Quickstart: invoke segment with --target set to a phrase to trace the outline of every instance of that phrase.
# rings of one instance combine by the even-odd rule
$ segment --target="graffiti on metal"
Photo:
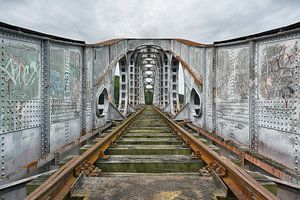
[[[79,52],[74,51],[70,51],[70,60],[69,79],[69,84],[70,82],[69,88],[68,95],[71,96],[72,102],[76,102],[79,96],[80,77],[81,58],[81,56]]]
[[[57,49],[51,48],[50,53],[50,92],[51,98],[57,100],[61,100],[62,102],[64,95],[64,86],[63,88],[64,82],[64,50],[62,49]]]
[[[35,119],[40,117],[40,74],[41,61],[40,54],[40,49],[38,45],[20,42],[16,42],[9,40],[2,40],[0,54],[1,90],[1,99],[2,99],[0,111],[1,115],[1,133],[18,130],[25,128],[35,127],[40,125],[40,120]]]
[[[226,101],[230,99],[243,100],[248,99],[249,75],[249,47],[240,48],[222,49],[218,51],[217,74],[217,99]]]
[[[260,64],[259,62],[261,73],[261,78],[260,97],[266,99],[281,98],[285,101],[286,107],[290,98],[292,98],[295,94],[295,66],[297,63],[297,59],[299,56],[299,48],[297,40],[290,40],[288,41],[268,44],[259,46]]]
[[[52,123],[69,120],[75,117],[79,117],[80,107],[80,101],[81,69],[81,54],[79,51],[56,47],[51,47],[50,54],[50,83],[51,105],[51,121]]]
[[[2,51],[2,61],[0,67],[4,85],[4,96],[9,99],[18,99],[27,100],[33,98],[37,98],[39,95],[39,89],[40,67],[40,50],[29,46],[21,45],[9,44],[5,45],[4,43]]]

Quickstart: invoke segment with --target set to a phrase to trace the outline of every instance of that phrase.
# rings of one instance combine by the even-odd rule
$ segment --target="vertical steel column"
[[[249,46],[249,56],[250,56],[249,60],[250,64],[249,71],[249,78],[250,82],[249,93],[249,136],[250,142],[249,142],[251,150],[257,152],[258,150],[258,134],[256,118],[256,101],[258,97],[258,91],[257,70],[257,62],[255,62],[256,57],[255,55],[256,51],[255,48],[255,43],[254,41],[250,41]]]
[[[87,110],[86,89],[86,83],[87,81],[86,76],[87,64],[86,60],[87,56],[87,51],[85,47],[82,47],[82,53],[83,51],[82,58],[82,73],[81,94],[82,105],[81,120],[81,135],[85,135],[86,133],[86,120]]]
[[[206,120],[207,122],[206,115],[207,97],[207,91],[208,87],[207,68],[208,67],[206,63],[207,63],[206,60],[207,56],[206,58],[207,49],[205,47],[203,50],[203,65],[202,65],[204,68],[203,73],[203,77],[202,94],[202,105],[203,107],[202,109],[203,123],[202,125],[205,131],[206,129],[207,131]]]
[[[0,153],[1,163],[0,168],[1,166],[1,175],[0,179],[4,179],[6,174],[5,169],[6,171],[6,164],[5,159],[6,161],[5,153],[6,155],[5,148],[5,136],[7,135],[2,133],[4,132],[1,132],[0,139],[1,146],[0,150],[1,149]],[[1,39],[0,44],[0,66],[3,68],[5,68],[4,60],[5,54],[5,43],[4,39]],[[0,94],[1,94],[0,98],[2,101],[2,106],[4,105],[5,91],[4,87],[5,83],[4,78],[4,73],[1,73],[0,76],[0,85],[1,83],[0,89],[1,87]],[[6,197],[4,195],[0,197],[3,199]],[[3,114],[2,112],[1,115]]]
[[[119,108],[122,113],[122,114],[126,116],[127,112],[128,94],[128,58],[127,60],[125,56],[118,61],[119,63],[120,82],[119,99]],[[123,79],[124,76],[124,81]]]
[[[135,64],[133,59],[131,59],[132,55],[132,53],[130,53],[128,54],[129,70],[129,104],[132,106],[136,105],[135,104],[135,100],[134,98],[135,94],[134,96],[135,82],[134,78],[135,76]]]
[[[42,115],[41,134],[41,155],[43,156],[47,155],[50,151],[50,44],[49,40],[44,40],[42,43],[42,72],[42,76],[41,97],[41,103],[42,107],[41,111]]]
[[[216,115],[216,87],[217,83],[216,76],[216,72],[217,56],[216,47],[213,47],[212,52],[213,63],[212,64],[212,74],[213,72],[212,79],[212,97],[212,121],[213,125],[212,129],[213,133],[216,133],[217,118]]]
[[[163,62],[164,69],[163,67],[164,77],[164,90],[163,105],[162,103],[163,107],[163,108],[167,106],[169,104],[170,98],[169,93],[170,89],[169,88],[169,83],[168,85],[170,78],[170,68],[171,56],[167,54],[167,59],[164,58],[164,64]]]
[[[96,89],[96,82],[97,76],[95,74],[95,70],[96,54],[96,48],[93,48],[92,50],[93,54],[92,71],[92,94],[91,105],[92,121],[92,126],[94,130],[95,128],[95,121],[96,109],[95,98],[97,90]]]

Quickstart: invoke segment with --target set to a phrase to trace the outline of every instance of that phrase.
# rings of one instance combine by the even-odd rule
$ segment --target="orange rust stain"
[[[37,165],[38,161],[36,160],[33,161],[24,166],[24,168],[27,168],[27,170],[33,169],[37,169]]]
[[[176,40],[175,38],[176,41],[190,46],[205,47],[210,47],[214,45],[210,44],[205,44],[192,41],[184,39],[177,38]]]
[[[82,136],[87,134],[88,133],[84,130],[83,130],[80,135]],[[79,142],[79,139],[78,140]]]
[[[112,45],[122,40],[124,40],[124,38],[115,38],[117,39],[112,39],[105,41],[93,44],[94,45],[100,45],[107,46]]]
[[[204,47],[211,47],[214,45],[210,44],[205,44],[193,41],[188,40],[184,39],[176,38],[174,39],[172,40],[174,40],[181,43],[191,46]],[[112,39],[105,41],[99,42],[91,45],[100,45],[107,46],[112,45],[122,40],[131,39],[129,38],[115,38],[117,39]]]
[[[178,59],[181,63],[184,68],[188,71],[198,85],[203,85],[203,80],[196,74],[194,72],[191,68],[181,57],[176,55],[176,59]]]

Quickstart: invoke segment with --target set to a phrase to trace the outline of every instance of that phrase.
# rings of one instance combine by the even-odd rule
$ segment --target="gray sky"
[[[287,25],[300,21],[300,0],[100,0],[96,1],[88,0],[0,0],[0,21],[35,30],[65,37],[87,41],[89,44],[114,38],[134,37],[169,38],[182,38],[205,43],[210,43],[214,41],[228,39]]]

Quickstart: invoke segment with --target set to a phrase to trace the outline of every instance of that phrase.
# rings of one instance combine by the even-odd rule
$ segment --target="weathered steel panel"
[[[133,50],[138,47],[144,45],[156,45],[164,49],[165,50],[170,50],[170,46],[171,44],[169,40],[165,40],[149,39],[145,39],[137,40],[139,39],[134,40],[130,40],[129,38],[128,42],[128,46],[129,50]]]
[[[81,129],[81,123],[80,119],[76,119],[68,121],[68,127],[65,127],[65,132],[66,130],[65,135],[66,135],[65,138],[65,143],[68,143],[80,137]]]
[[[81,113],[81,90],[82,82],[81,84],[82,74],[82,51],[80,48],[69,46],[65,46],[58,44],[53,44],[50,48],[50,94],[51,112],[50,116],[51,120],[50,133],[50,150],[52,151],[71,141],[71,140],[75,138],[73,135],[80,136],[81,128],[81,123],[80,119]],[[71,122],[75,120],[77,124]]]
[[[103,74],[104,70],[108,67],[110,63],[109,62],[109,46],[105,46],[103,47],[97,47],[96,50],[95,60],[94,67],[94,76],[98,77],[99,76],[102,74]]]
[[[65,134],[67,134],[65,128],[65,122],[58,122],[60,123],[55,123],[50,125],[50,152],[52,152],[56,149],[64,145],[65,141]]]
[[[126,44],[126,40],[122,40],[118,42],[117,45],[117,55],[119,55],[127,51],[126,46],[125,42]]]
[[[256,107],[255,117],[258,129],[257,131],[258,137],[258,152],[280,162],[285,164],[290,167],[298,169],[299,147],[298,143],[299,139],[299,67],[300,63],[299,48],[300,37],[296,35],[282,37],[258,42],[256,46],[256,62],[258,74],[258,84],[257,91],[258,95],[255,103]]]
[[[249,46],[231,46],[217,49],[216,84],[216,101],[217,123],[216,132],[225,138],[233,140],[246,146],[249,144],[249,96],[248,92],[249,88]]]
[[[140,46],[140,42],[137,40],[128,40],[128,46],[129,50],[133,50],[137,47]]]
[[[67,47],[62,47],[57,45],[53,45],[50,49],[50,87],[51,119],[51,123],[55,123],[72,119],[80,117],[81,105],[81,81],[82,59],[82,54],[81,50],[77,48]]]
[[[180,55],[181,54],[180,50],[181,52],[181,43],[178,42],[174,40],[173,43],[174,46],[172,47],[174,48],[173,51],[176,55]]]
[[[1,105],[0,109],[1,117],[1,123],[0,132],[3,133],[36,127],[39,127],[41,123],[41,105],[40,101],[41,89],[41,44],[32,43],[4,38],[1,39],[0,48],[0,61],[1,77],[0,81],[1,97]]]
[[[205,59],[205,54],[204,48],[194,47],[189,47],[189,61],[188,61],[190,66],[193,70],[194,72],[198,74],[202,81],[205,73],[205,65],[204,67]]]
[[[180,46],[181,46],[180,49],[180,57],[189,65],[190,65],[189,54],[189,48],[192,48],[187,45],[181,43]]]
[[[164,50],[170,50],[171,48],[170,49],[171,45],[171,40],[154,40],[153,42],[154,44],[159,46]]]
[[[38,127],[36,128],[26,129],[5,134],[0,136],[1,138],[1,142],[3,151],[1,152],[2,158],[3,163],[1,163],[1,169],[2,177],[0,178],[6,179],[15,176],[18,171],[24,171],[22,170],[24,166],[31,162],[40,158],[41,154],[41,139],[40,128]]]
[[[80,136],[81,128],[81,123],[80,119],[72,119],[74,120],[70,120],[62,122],[51,124],[50,129],[50,151],[52,152],[65,144],[70,142],[74,140]]]
[[[83,88],[83,90],[86,106],[85,104],[86,126],[86,131],[88,132],[92,130],[93,126],[92,120],[93,116],[94,106],[93,102],[94,98],[93,93],[93,60],[94,56],[93,52],[94,52],[92,48],[86,48],[85,51],[86,51],[86,55],[85,60],[86,58],[85,64],[86,62],[85,75],[86,75],[85,88]]]
[[[205,123],[206,121],[205,127],[209,132],[213,131],[213,76],[213,50],[211,49],[207,49],[206,52],[206,63],[205,67],[206,73],[205,71],[204,90],[205,100],[204,104],[205,108]]]
[[[200,65],[203,63],[203,49],[194,47],[190,47],[189,50],[190,60],[187,62],[189,62],[191,67],[200,75],[200,73],[203,77],[203,66]]]
[[[108,101],[112,102],[113,96],[112,98],[113,93],[112,92],[114,84],[114,70],[110,69],[109,69],[99,84],[98,84],[94,87],[95,97],[95,101],[97,101],[97,100],[104,89],[106,89],[108,94]],[[97,128],[103,126],[106,122],[108,118],[108,117],[107,113],[105,113],[101,116],[97,116],[95,112],[94,115],[94,124],[95,128]],[[96,108],[96,104],[95,102],[95,106]],[[104,112],[107,112],[107,108],[106,111]]]
[[[41,154],[41,132],[40,128],[41,124],[41,42],[39,41],[17,35],[1,32],[0,37],[0,100],[1,104],[0,109],[1,122],[0,126],[1,160],[1,174],[0,178],[6,182],[10,178],[16,175],[16,171],[23,167],[28,163],[39,158]]]
[[[109,54],[110,62],[111,62],[115,59],[117,58],[118,54],[117,55],[118,51],[118,47],[117,42],[116,44],[110,45]]]
[[[92,124],[93,120],[93,116],[91,115],[87,115],[86,118],[86,131],[89,132],[93,130],[93,122]]]
[[[295,162],[295,156],[300,155],[295,151],[294,147],[299,143],[299,137],[297,134],[291,133],[289,134],[285,132],[276,130],[271,128],[259,127],[258,130],[259,134],[258,147],[258,151],[259,153],[282,163],[287,166],[293,168],[297,166]]]

